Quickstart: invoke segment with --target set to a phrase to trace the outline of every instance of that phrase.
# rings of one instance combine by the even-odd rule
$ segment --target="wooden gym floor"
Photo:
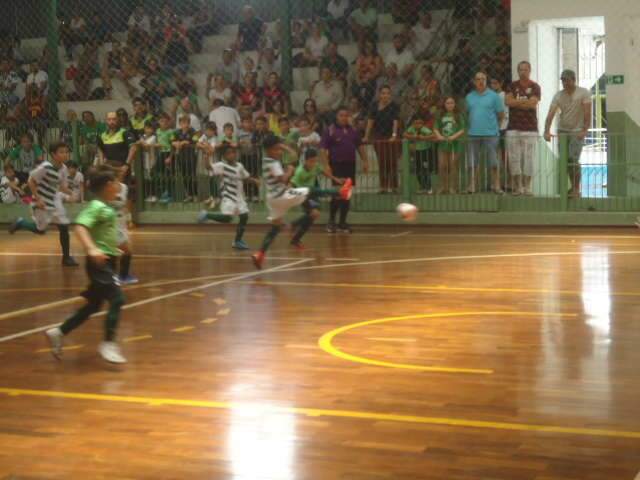
[[[215,227],[148,227],[135,230],[134,270],[143,283],[126,289],[128,303],[119,333],[129,364],[121,368],[105,365],[94,352],[101,336],[102,318],[95,318],[69,337],[62,363],[50,357],[41,329],[62,320],[80,304],[76,296],[86,283],[83,269],[63,270],[59,265],[57,234],[0,236],[0,479],[32,479],[427,480],[632,480],[640,469],[640,235],[634,229],[451,228],[363,227],[351,236],[328,236],[318,229],[308,235],[306,253],[289,251],[284,234],[276,243],[265,270],[257,275],[246,256],[230,251],[232,229]],[[252,227],[246,238],[256,246],[266,228]]]

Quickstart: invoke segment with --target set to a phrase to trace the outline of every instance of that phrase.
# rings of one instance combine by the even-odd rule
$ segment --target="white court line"
[[[403,232],[396,234],[389,235],[390,238],[395,238],[402,237],[408,235],[412,233],[411,231],[407,231]]]
[[[330,261],[347,262],[356,262],[360,260],[359,258],[325,258],[326,261]]]
[[[302,259],[265,270],[260,270],[248,272],[231,277],[206,284],[154,297],[125,305],[121,310],[126,310],[162,300],[224,284],[278,271],[282,269],[289,268],[299,264],[311,261],[313,259]],[[20,332],[0,338],[0,343],[6,342],[15,339],[41,332],[59,325],[61,323],[56,323]],[[42,309],[59,305],[62,302],[52,302],[52,303],[34,307]],[[107,311],[103,311],[92,316],[99,316],[104,315]]]
[[[210,259],[233,260],[247,260],[247,255],[225,256],[203,255],[181,255],[159,254],[134,254],[135,258],[162,259]],[[0,252],[0,256],[28,256],[51,257],[60,257],[60,253],[40,253],[18,252]],[[300,259],[300,257],[283,257],[269,256],[269,260],[274,260],[291,261]],[[87,256],[83,254],[77,254],[76,257],[80,258]]]

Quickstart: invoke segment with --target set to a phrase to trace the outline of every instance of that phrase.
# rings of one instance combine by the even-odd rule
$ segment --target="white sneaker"
[[[106,362],[117,364],[121,364],[128,363],[126,359],[122,354],[119,346],[114,342],[107,342],[105,341],[100,344],[98,349],[99,353]]]
[[[45,334],[50,344],[51,348],[51,353],[56,359],[60,359],[62,355],[63,340],[64,336],[62,332],[59,327],[55,327],[46,331]]]
[[[155,196],[151,196],[146,199],[146,202],[151,203],[156,203],[158,200],[159,199]]]

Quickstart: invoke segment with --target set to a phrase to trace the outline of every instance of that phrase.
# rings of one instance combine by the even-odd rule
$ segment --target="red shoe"
[[[353,192],[353,182],[351,178],[347,178],[344,183],[342,187],[340,189],[340,196],[342,200],[350,200],[351,197]]]
[[[265,256],[264,252],[260,251],[252,255],[252,259],[255,267],[257,268],[255,269],[261,270],[263,265]]]
[[[293,242],[293,240],[290,244],[292,247],[301,252],[305,250],[305,247],[303,243],[299,241],[300,242]]]

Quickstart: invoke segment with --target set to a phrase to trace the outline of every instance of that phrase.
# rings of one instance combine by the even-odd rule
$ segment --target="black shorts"
[[[89,301],[106,301],[110,302],[122,296],[120,285],[116,275],[117,257],[109,257],[107,261],[102,265],[98,266],[88,258],[86,264],[86,271],[90,281],[89,286],[81,295]]]
[[[330,162],[331,169],[334,176],[338,178],[349,178],[353,181],[353,185],[357,184],[356,183],[356,166],[355,162]]]

